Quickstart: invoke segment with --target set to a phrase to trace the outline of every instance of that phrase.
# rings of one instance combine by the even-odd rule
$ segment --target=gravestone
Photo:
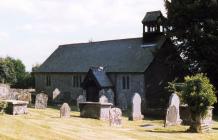
[[[114,126],[118,127],[122,125],[122,113],[121,109],[117,108],[111,108],[109,111],[109,122],[110,126]]]
[[[53,100],[53,101],[57,101],[60,94],[60,93],[59,89],[56,88],[53,92],[53,98],[52,96]]]
[[[10,93],[10,86],[6,84],[0,84],[0,99],[8,99],[8,97]]]
[[[127,99],[124,93],[120,93],[122,94],[118,95],[118,101],[119,99],[118,106],[120,108],[122,109],[120,110],[127,110]]]
[[[46,94],[42,93],[36,95],[35,106],[36,109],[43,109],[47,108],[47,106],[48,96]]]
[[[208,107],[206,116],[203,118],[201,118],[200,123],[200,129],[199,127],[200,131],[200,132],[205,133],[205,132],[209,132],[211,130],[213,122],[212,117],[213,119],[213,108],[215,108],[211,106],[209,107]]]
[[[132,107],[131,114],[129,118],[129,120],[133,120],[133,121],[137,120],[141,120],[145,117],[141,114],[141,98],[139,94],[138,93],[134,93],[133,97],[132,98]]]
[[[103,95],[99,98],[99,102],[102,103],[108,103],[108,98],[104,95]]]
[[[99,96],[100,98],[103,94],[107,99],[109,104],[110,103],[114,104],[114,93],[112,89],[110,88],[108,89],[103,89],[99,91]]]
[[[32,100],[31,97],[31,93],[21,93],[17,95],[17,100],[24,101],[28,102],[30,104]]]
[[[176,125],[177,125],[181,124],[182,120],[180,118],[180,114],[179,109],[180,101],[178,95],[175,93],[173,93],[170,97],[169,103],[169,107],[168,107],[166,115],[165,126]]]
[[[86,102],[86,97],[83,95],[79,95],[77,99],[77,107],[79,111],[79,103]]]
[[[67,103],[65,103],[61,106],[60,111],[60,117],[63,118],[70,118],[70,115],[71,109]]]

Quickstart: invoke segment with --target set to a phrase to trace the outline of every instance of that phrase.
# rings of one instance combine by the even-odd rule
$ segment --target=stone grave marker
[[[133,97],[132,98],[132,108],[131,113],[129,119],[129,120],[133,120],[133,121],[137,120],[141,120],[145,117],[141,114],[141,98],[139,94],[140,93],[134,93]]]
[[[77,99],[77,107],[79,111],[79,103],[86,102],[86,97],[83,95],[79,95]]]
[[[110,88],[108,89],[103,89],[99,91],[99,97],[101,97],[103,95],[107,97],[108,101],[108,103],[110,103],[114,104],[114,93],[112,89]]]
[[[48,96],[46,94],[42,93],[36,95],[35,106],[36,109],[43,109],[47,108],[47,106]]]
[[[55,101],[59,99],[57,99],[60,94],[60,90],[56,88],[53,92],[53,98],[52,96],[54,102]]]
[[[177,125],[181,124],[182,120],[180,118],[179,109],[180,101],[178,95],[175,93],[173,93],[170,97],[169,103],[169,107],[168,107],[166,115],[165,126],[176,125]]]
[[[118,127],[122,125],[122,113],[121,109],[117,108],[111,108],[109,111],[109,122],[110,126],[114,126]]]
[[[70,115],[71,109],[67,103],[65,103],[61,106],[60,111],[60,117],[63,118],[70,118]]]
[[[10,86],[6,84],[0,84],[0,99],[8,99],[8,97],[10,93]]]
[[[108,103],[108,98],[104,95],[103,95],[99,98],[99,102],[102,103]]]

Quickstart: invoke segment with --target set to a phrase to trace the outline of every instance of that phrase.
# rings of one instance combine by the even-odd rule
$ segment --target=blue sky
[[[165,14],[163,0],[0,0],[0,15],[1,19],[0,26],[0,57],[10,56],[12,57],[21,59],[29,72],[31,69],[32,65],[43,63],[48,56],[58,47],[58,45],[71,43],[86,42],[90,40],[95,41],[117,39],[125,38],[140,37],[142,33],[142,28],[141,21],[147,11],[160,10]]]

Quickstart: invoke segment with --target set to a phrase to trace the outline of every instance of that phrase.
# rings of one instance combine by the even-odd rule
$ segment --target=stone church
[[[112,103],[124,110],[130,107],[132,95],[136,92],[142,96],[142,106],[143,112],[149,112],[149,110],[163,108],[166,103],[165,99],[167,95],[165,89],[167,83],[182,75],[181,60],[175,49],[172,46],[170,39],[168,39],[165,33],[166,30],[165,25],[166,19],[160,11],[146,12],[146,14],[142,21],[143,27],[143,36],[138,38],[132,38],[94,42],[60,45],[47,59],[34,74],[35,76],[35,87],[37,91],[43,91],[49,95],[49,100],[62,102],[66,101],[75,104],[77,97],[82,94],[86,94],[87,101],[98,101],[100,94],[106,93]],[[54,97],[53,92],[57,90],[61,93],[56,97]]]

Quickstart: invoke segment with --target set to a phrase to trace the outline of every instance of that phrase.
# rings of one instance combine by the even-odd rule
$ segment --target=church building
[[[142,21],[142,37],[103,41],[73,44],[60,45],[47,59],[34,74],[35,76],[35,87],[37,91],[43,91],[49,95],[49,101],[76,103],[77,97],[82,94],[86,96],[87,101],[93,101],[98,102],[99,96],[105,94],[112,103],[123,110],[125,110],[130,107],[132,97],[136,92],[140,94],[142,99],[142,106],[143,112],[149,112],[149,110],[163,108],[167,104],[166,100],[167,96],[165,88],[168,82],[183,75],[181,66],[182,62],[171,41],[167,38],[165,25],[166,19],[160,11],[146,12],[146,14]],[[54,90],[58,90],[60,93],[57,97],[53,95]]]

